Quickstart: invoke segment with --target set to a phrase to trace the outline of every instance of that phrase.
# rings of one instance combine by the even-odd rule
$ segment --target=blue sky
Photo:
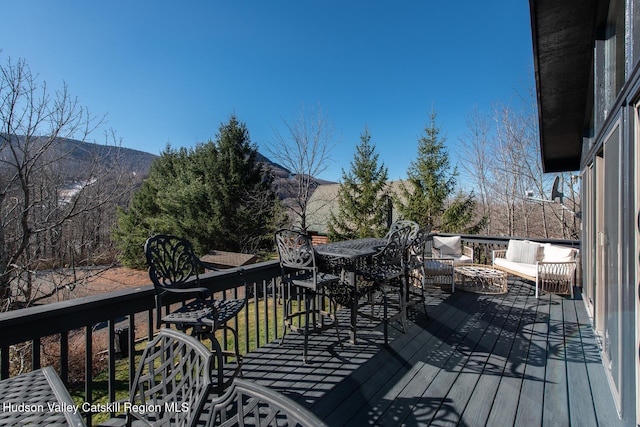
[[[457,144],[466,131],[466,119],[475,107],[487,113],[496,102],[508,103],[531,84],[533,64],[528,0],[460,1],[309,1],[305,0],[239,1],[129,1],[21,0],[2,3],[3,22],[0,26],[0,61],[21,58],[53,89],[66,82],[70,92],[95,115],[106,115],[106,126],[116,131],[124,146],[158,154],[168,145],[190,147],[214,138],[218,128],[232,113],[247,124],[253,143],[267,156],[267,143],[274,140],[274,129],[284,132],[283,120],[291,121],[302,109],[320,106],[333,124],[335,141],[331,165],[321,178],[339,181],[342,168],[348,169],[361,133],[368,126],[383,163],[389,168],[390,179],[402,179],[417,152],[417,142],[434,108],[453,161],[459,161]],[[104,142],[101,132],[95,132],[92,140]]]

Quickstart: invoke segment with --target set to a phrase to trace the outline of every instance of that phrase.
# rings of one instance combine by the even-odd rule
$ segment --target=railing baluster
[[[9,377],[10,355],[10,346],[4,346],[1,348],[0,371],[0,379],[5,379]]]
[[[32,368],[33,370],[40,369],[41,367],[41,354],[40,339],[38,338],[33,340],[32,341]]]
[[[278,322],[278,315],[277,311],[279,294],[278,291],[279,286],[276,278],[272,278],[271,280],[272,296],[273,294],[272,303],[272,312],[274,340],[278,338],[278,329],[280,326],[280,322]]]
[[[114,402],[116,394],[115,383],[115,375],[116,371],[115,362],[115,335],[114,320],[109,318],[108,323],[108,390],[109,402]],[[112,411],[111,416],[115,415]]]
[[[136,367],[135,358],[135,338],[136,334],[135,323],[135,314],[131,313],[129,316],[128,346],[129,373],[129,389],[131,389],[133,380],[135,376]]]
[[[69,364],[68,345],[68,331],[65,331],[60,334],[60,370],[61,374],[60,376],[64,384],[68,384],[68,379],[69,369],[68,362]]]
[[[91,405],[93,402],[93,383],[92,379],[93,371],[93,328],[91,324],[85,328],[85,402]],[[86,416],[87,425],[91,425],[92,415],[90,410]]]
[[[267,281],[262,279],[261,284],[262,291],[263,311],[263,316],[264,322],[263,329],[264,333],[263,340],[265,343],[269,343],[269,322],[268,303],[269,299]],[[263,322],[258,322],[258,318],[255,319],[259,326]],[[258,283],[254,284],[257,292],[258,287]],[[257,306],[257,299],[256,304]]]
[[[244,352],[247,353],[250,351],[251,340],[250,337],[250,325],[249,310],[248,306],[243,310],[242,314],[244,321],[244,330],[242,331],[243,335],[244,345]],[[249,293],[249,289],[245,288],[245,292]],[[247,294],[247,305],[249,302]],[[245,285],[248,287],[251,285],[247,284]],[[254,295],[254,302],[255,300],[255,293]],[[237,332],[240,333],[240,331]]]
[[[154,309],[147,310],[148,316],[147,320],[148,324],[147,337],[148,341],[153,339],[154,331],[154,324],[155,318],[154,313]]]
[[[254,342],[254,348],[260,348],[260,339],[259,316],[259,307],[258,288],[254,282],[253,286],[254,300],[253,314],[254,312],[254,324],[255,322],[254,329],[255,333]]]

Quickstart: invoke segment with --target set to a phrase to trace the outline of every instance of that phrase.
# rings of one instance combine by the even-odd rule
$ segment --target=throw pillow
[[[526,241],[510,240],[508,246],[506,258],[509,261],[530,264],[535,264],[539,259],[539,253],[541,249],[540,244],[534,242]]]
[[[434,248],[439,249],[442,256],[458,256],[462,255],[461,240],[460,236],[452,236],[448,237],[442,236],[433,236],[433,244]]]
[[[575,249],[571,248],[550,245],[544,247],[544,254],[543,261],[548,262],[568,262],[575,261]]]

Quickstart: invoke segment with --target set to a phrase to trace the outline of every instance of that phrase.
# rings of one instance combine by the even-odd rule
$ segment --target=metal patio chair
[[[216,367],[217,373],[217,390],[220,395],[236,376],[241,375],[242,357],[239,352],[237,331],[227,323],[245,307],[245,299],[214,299],[209,289],[200,285],[199,273],[205,269],[216,269],[200,260],[195,254],[189,240],[175,236],[159,234],[147,239],[144,249],[149,269],[149,275],[154,285],[156,293],[156,307],[158,328],[160,324],[173,325],[180,331],[189,332],[200,339],[209,339],[217,359]],[[229,331],[232,335],[234,351],[223,351],[214,333],[219,330]],[[194,297],[191,301],[172,311],[167,308],[165,315],[161,315],[164,306],[178,298],[184,301],[184,297]],[[229,358],[235,359],[236,367],[228,380],[224,379],[224,365]]]
[[[407,281],[407,300],[410,300],[412,292],[419,301],[423,302],[425,311],[428,317],[426,299],[425,295],[426,279],[425,264],[427,256],[427,237],[430,229],[422,227],[418,231],[412,241],[407,243],[407,247],[403,263],[406,281]]]
[[[210,425],[227,427],[234,426],[274,426],[323,427],[327,425],[317,417],[317,416],[293,400],[275,391],[261,385],[241,379],[236,379],[225,396],[213,402],[211,406]]]
[[[284,305],[283,324],[284,328],[281,342],[283,344],[287,329],[304,335],[303,356],[304,363],[308,363],[308,342],[309,334],[327,329],[332,323],[335,328],[340,343],[340,334],[336,315],[337,303],[330,295],[325,292],[327,287],[338,284],[342,279],[338,276],[327,273],[320,272],[316,263],[316,256],[310,236],[301,232],[282,228],[275,233],[275,237],[282,273],[282,285],[285,298]],[[298,307],[303,302],[304,308],[293,311],[293,302],[298,302]],[[329,310],[324,310],[325,296],[329,302]],[[325,324],[325,317],[330,317],[331,323]],[[298,318],[298,327],[294,324]],[[300,322],[304,322],[302,327]]]
[[[214,356],[204,345],[193,337],[179,331],[163,328],[154,339],[147,344],[141,356],[131,388],[126,413],[116,418],[111,418],[100,426],[107,426],[140,426],[194,427],[202,423],[203,412],[211,401],[212,383],[210,372],[213,368]],[[120,408],[125,408],[122,402],[118,402]]]
[[[387,242],[385,246],[382,250],[372,257],[371,265],[364,269],[361,273],[365,280],[371,281],[374,285],[372,289],[379,289],[382,293],[384,340],[386,345],[388,345],[388,321],[399,316],[403,334],[407,330],[405,289],[406,289],[404,264],[403,263],[403,258],[407,248],[406,244],[410,229],[409,227],[404,227],[396,230],[389,233]],[[398,314],[390,318],[388,314],[389,304],[388,294],[391,292],[398,292]]]
[[[407,244],[411,243],[420,230],[419,224],[413,221],[409,220],[397,220],[391,224],[390,228],[385,237],[387,240],[394,231],[402,230],[406,234],[405,238],[407,242]]]

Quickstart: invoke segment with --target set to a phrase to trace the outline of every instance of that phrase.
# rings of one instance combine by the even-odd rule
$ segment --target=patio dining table
[[[85,426],[80,410],[79,405],[75,404],[65,386],[52,367],[46,367],[0,381],[0,426],[40,425],[45,426]]]
[[[380,238],[363,238],[359,239],[349,240],[335,242],[319,245],[315,247],[316,253],[326,262],[338,264],[348,279],[348,284],[352,293],[350,336],[351,343],[356,344],[357,316],[357,307],[358,293],[356,279],[356,273],[360,264],[367,261],[368,258],[377,253],[386,245],[388,240]]]

